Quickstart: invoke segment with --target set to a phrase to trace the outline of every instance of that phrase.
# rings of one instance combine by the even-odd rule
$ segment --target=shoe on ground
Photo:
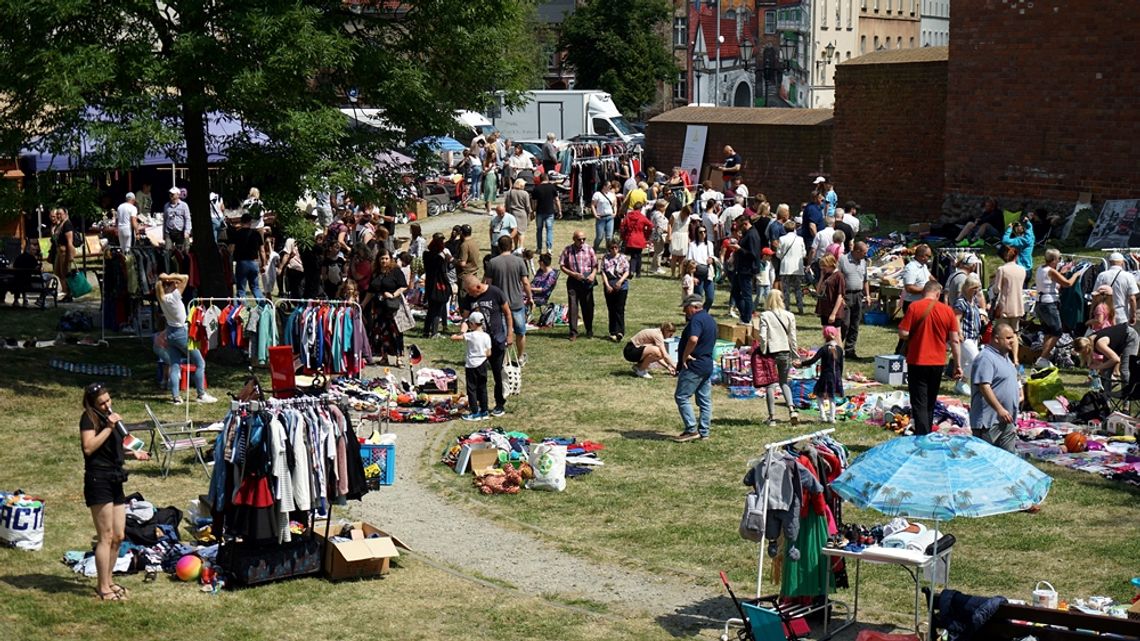
[[[197,396],[197,402],[199,403],[210,404],[218,402],[218,399],[207,393]]]
[[[730,308],[729,315],[734,318],[739,318],[739,315],[735,308]]]
[[[956,243],[957,247],[963,248],[972,247],[973,241],[967,238]]]
[[[790,423],[793,425],[797,425],[799,424],[799,420],[798,413],[793,411],[790,415]]]
[[[695,441],[701,438],[697,432],[682,432],[681,434],[672,438],[673,441],[679,443],[683,443]]]
[[[767,421],[767,426],[772,427],[777,425],[777,421],[774,417],[770,417]]]
[[[471,422],[483,420],[486,415],[481,412],[469,412],[461,417],[462,420]]]
[[[518,359],[520,366],[525,366],[527,362],[527,355],[528,354],[524,353],[520,355]]]
[[[639,370],[635,369],[635,375],[640,378],[649,380],[653,378],[651,374],[646,370]]]
[[[171,401],[172,406],[173,405],[182,405],[184,402],[182,398],[180,397],[174,397]]]
[[[490,412],[490,417],[500,417],[505,415],[505,409],[501,407],[494,407]]]
[[[1052,366],[1052,364],[1049,360],[1042,358],[1038,358],[1034,365],[1035,369],[1039,369],[1048,368]]]
[[[619,332],[619,333],[616,334],[616,339],[619,343],[624,338],[624,334]]]

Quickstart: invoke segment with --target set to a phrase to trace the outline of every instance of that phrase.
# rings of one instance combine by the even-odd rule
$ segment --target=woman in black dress
[[[844,396],[843,379],[844,358],[843,345],[839,342],[840,336],[838,328],[830,325],[823,327],[823,333],[826,343],[809,359],[797,364],[798,367],[808,367],[819,362],[818,375],[814,391],[819,403],[820,412],[822,421],[826,423],[836,423],[836,400]]]
[[[63,295],[61,302],[69,302],[73,300],[67,280],[76,252],[74,240],[75,231],[66,209],[61,207],[52,210],[50,217],[53,227],[49,252],[49,261],[53,266],[53,272],[59,280],[59,288]]]
[[[123,450],[124,432],[117,428],[122,418],[112,410],[110,393],[103,384],[95,383],[85,387],[83,398],[83,412],[79,425],[84,464],[84,492],[85,502],[92,515],[97,537],[94,553],[98,582],[96,593],[100,600],[122,600],[127,598],[127,589],[112,582],[113,567],[125,534],[126,498],[122,487],[128,476],[123,467],[126,455],[138,460],[149,460],[149,455],[144,451]]]
[[[380,365],[389,365],[389,356],[395,356],[395,366],[402,366],[401,355],[403,351],[403,336],[397,325],[395,317],[401,306],[402,297],[407,285],[404,273],[388,251],[382,248],[378,254],[376,267],[373,272],[373,277],[363,301],[362,305],[371,321],[371,335],[373,342],[373,353],[381,355]]]
[[[436,338],[441,332],[446,333],[448,317],[447,315],[448,305],[451,295],[451,285],[448,274],[451,261],[445,247],[444,234],[435,232],[423,256],[424,275],[425,279],[424,296],[427,306],[427,314],[424,327],[424,338]]]

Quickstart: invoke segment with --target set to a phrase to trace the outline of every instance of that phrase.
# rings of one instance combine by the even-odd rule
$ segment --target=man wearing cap
[[[712,392],[713,350],[717,336],[716,323],[703,307],[703,295],[694,294],[687,297],[683,303],[687,323],[680,337],[677,381],[675,399],[683,424],[683,431],[672,440],[679,443],[709,438],[712,412]],[[695,393],[700,413],[699,419],[694,415],[691,399]]]
[[[1114,313],[1114,324],[1134,324],[1137,320],[1137,296],[1140,292],[1136,280],[1132,274],[1123,269],[1124,257],[1120,252],[1113,252],[1109,257],[1109,268],[1097,277],[1094,289],[1106,285],[1112,289],[1115,308]]]
[[[857,359],[856,347],[863,310],[870,300],[866,257],[868,246],[863,242],[855,242],[850,253],[842,255],[839,259],[838,268],[845,280],[845,289],[844,298],[849,312],[846,326],[841,327],[844,344],[845,359]]]
[[[825,207],[825,215],[834,217],[837,207],[838,198],[836,193],[833,188],[832,184],[824,177],[816,178],[823,178],[823,182],[818,185],[818,191],[822,194]]]
[[[813,192],[809,198],[809,203],[803,210],[802,220],[799,232],[804,241],[804,246],[810,248],[812,246],[818,233],[825,228],[825,221],[822,204],[822,194],[818,192]]]
[[[753,285],[755,277],[759,270],[759,263],[763,246],[759,231],[753,224],[752,218],[748,216],[740,216],[736,221],[742,233],[738,248],[734,254],[733,263],[733,299],[736,303],[741,323],[751,324],[753,315]]]
[[[129,191],[125,197],[124,202],[118,206],[116,213],[116,223],[119,241],[122,250],[125,254],[130,251],[133,238],[138,230],[138,211],[135,194]]]
[[[188,206],[181,198],[181,189],[172,186],[169,191],[169,201],[164,208],[164,235],[168,249],[185,249],[189,240],[192,229],[191,216]]]

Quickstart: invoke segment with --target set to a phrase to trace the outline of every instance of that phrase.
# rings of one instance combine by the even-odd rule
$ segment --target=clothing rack
[[[949,271],[945,274],[938,276],[940,282],[945,283],[945,279],[951,275],[956,267],[958,258],[967,254],[978,255],[977,250],[973,248],[944,247],[935,250],[936,256],[954,256],[954,262],[948,267]],[[976,272],[983,285],[986,281],[985,274],[986,269],[985,262],[981,261],[979,256],[978,272]],[[941,264],[936,260],[935,262],[936,268],[941,268]]]
[[[765,454],[762,464],[769,470],[773,452],[781,448],[829,434],[834,432],[836,428],[825,428],[811,433],[765,445]],[[762,579],[763,563],[767,541],[764,532],[762,536],[758,550],[758,569],[756,589],[756,598],[760,598],[762,594]],[[762,520],[766,522],[770,492],[770,479],[766,474],[762,501],[764,518]]]

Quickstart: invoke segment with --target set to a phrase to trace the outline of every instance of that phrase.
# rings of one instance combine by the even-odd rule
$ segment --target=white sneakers
[[[198,403],[212,404],[218,402],[218,399],[214,397],[207,393],[199,395],[196,399]]]
[[[631,366],[631,369],[634,375],[640,378],[647,379],[652,379],[652,377],[647,370],[640,370],[635,363],[634,365]]]

